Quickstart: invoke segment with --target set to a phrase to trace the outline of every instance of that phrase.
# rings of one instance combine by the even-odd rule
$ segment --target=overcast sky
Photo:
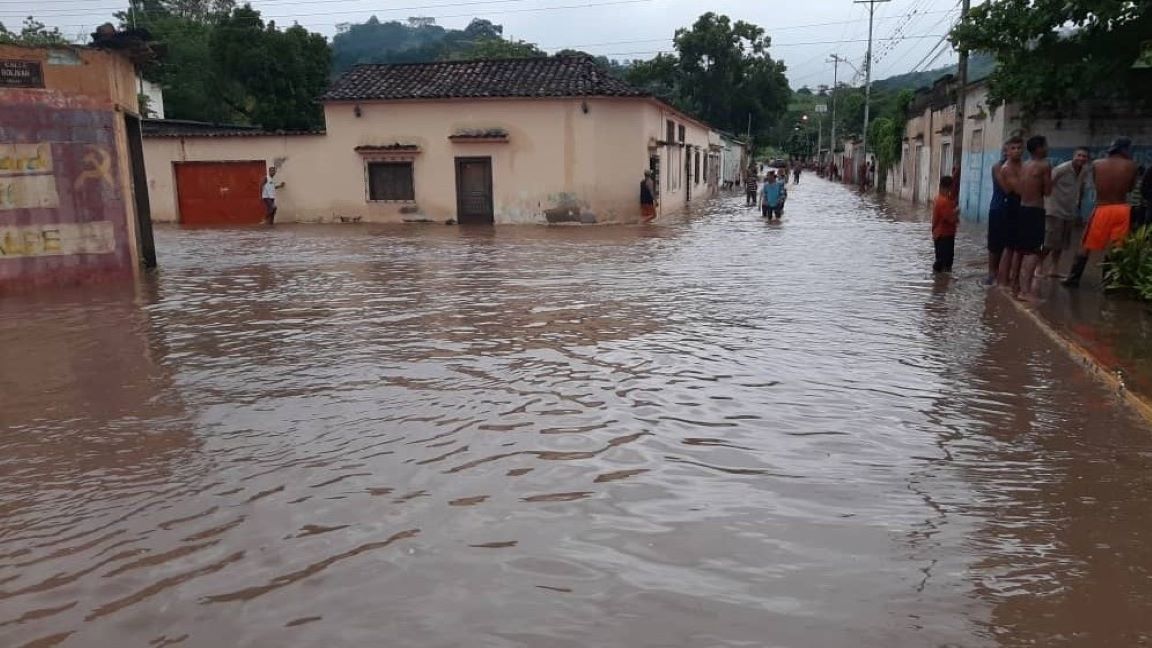
[[[840,65],[840,80],[852,82],[865,57],[868,7],[849,0],[587,0],[255,0],[251,3],[282,26],[295,22],[331,37],[340,22],[362,22],[375,13],[381,20],[404,20],[410,16],[432,16],[444,27],[464,27],[472,17],[484,17],[504,26],[506,36],[531,41],[550,51],[565,48],[579,49],[617,59],[649,58],[660,51],[669,51],[675,29],[689,25],[701,14],[709,10],[763,26],[772,39],[771,55],[786,62],[793,88],[833,83],[833,65],[826,60],[834,52],[848,59],[852,65]],[[958,0],[894,0],[876,4],[876,79],[916,69],[928,69],[955,62],[955,53],[939,40],[959,14]],[[117,0],[0,0],[0,22],[15,28],[30,10],[46,24],[57,26],[68,36],[85,35],[128,3]]]

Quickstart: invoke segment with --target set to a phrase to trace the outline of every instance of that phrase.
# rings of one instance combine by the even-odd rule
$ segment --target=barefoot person
[[[1002,213],[1003,230],[1005,234],[1005,247],[998,270],[998,285],[1012,287],[1017,285],[1019,267],[1021,258],[1017,251],[1017,238],[1020,207],[1020,187],[1022,176],[1022,166],[1021,159],[1023,147],[1023,138],[1015,136],[1005,142],[1005,160],[994,177],[1004,193],[1001,207]]]
[[[1091,155],[1086,147],[1080,147],[1075,150],[1073,159],[1056,166],[1052,173],[1052,191],[1046,203],[1047,221],[1044,247],[1046,256],[1045,263],[1047,269],[1041,273],[1051,277],[1057,277],[1063,252],[1074,247],[1073,231],[1078,223],[1085,179],[1088,175],[1086,168]]]
[[[1077,287],[1093,252],[1105,252],[1121,243],[1129,234],[1131,209],[1127,201],[1127,194],[1134,188],[1137,181],[1137,166],[1131,155],[1132,142],[1130,138],[1122,137],[1115,140],[1109,150],[1106,158],[1093,162],[1092,171],[1096,195],[1096,205],[1083,238],[1082,251],[1076,258],[1069,277],[1063,284],[1069,287]]]
[[[1030,138],[1025,144],[1031,159],[1023,166],[1020,186],[1021,206],[1017,222],[1016,251],[1021,255],[1018,290],[1022,298],[1033,299],[1038,297],[1038,283],[1035,276],[1038,265],[1042,258],[1046,224],[1045,199],[1051,194],[1052,178],[1052,167],[1047,157],[1048,149],[1046,138],[1038,135]]]
[[[935,252],[934,273],[951,273],[953,266],[955,241],[959,220],[959,207],[953,196],[953,178],[949,176],[943,176],[940,181],[938,194],[934,201],[932,223],[932,234]]]
[[[643,179],[640,186],[640,197],[641,217],[643,223],[651,223],[656,217],[656,194],[653,177],[653,172],[650,170],[645,170]]]
[[[277,212],[276,197],[276,190],[284,186],[285,182],[276,183],[274,179],[277,171],[276,167],[269,167],[268,172],[262,190],[261,195],[266,211],[265,222],[269,225],[274,224],[274,219]]]

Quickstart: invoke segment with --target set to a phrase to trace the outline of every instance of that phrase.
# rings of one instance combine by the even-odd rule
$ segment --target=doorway
[[[469,224],[494,224],[491,157],[457,157],[455,161],[456,170],[457,222],[462,225]]]
[[[142,140],[141,121],[138,117],[125,113],[125,123],[132,178],[133,198],[137,222],[137,245],[141,263],[146,268],[156,268],[157,262],[151,216]]]
[[[264,161],[217,161],[213,162],[188,162],[174,163],[180,224],[185,226],[228,225],[255,225],[264,222],[265,210],[261,195],[262,186],[268,170]]]
[[[686,189],[685,198],[686,202],[691,201],[692,194],[691,189],[692,179],[691,175],[692,165],[692,152],[691,147],[685,147],[685,164],[684,168],[685,188]]]

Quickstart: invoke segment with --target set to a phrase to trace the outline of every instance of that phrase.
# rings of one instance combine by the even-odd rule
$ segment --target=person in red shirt
[[[934,272],[951,272],[954,258],[955,237],[957,232],[959,217],[959,209],[956,201],[953,196],[953,178],[949,176],[943,176],[940,181],[939,192],[935,200],[933,208],[932,229],[935,251]]]

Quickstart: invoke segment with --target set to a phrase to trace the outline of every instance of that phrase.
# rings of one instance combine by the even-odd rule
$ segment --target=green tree
[[[322,112],[315,100],[322,93],[327,82],[330,52],[325,38],[317,34],[311,34],[298,25],[281,32],[272,22],[265,25],[258,12],[248,4],[234,10],[213,28],[210,39],[211,56],[222,93],[220,98],[249,123],[258,124],[268,129],[298,130],[319,127],[322,123]]]
[[[678,59],[674,55],[659,53],[654,58],[644,61],[635,61],[625,69],[624,78],[632,85],[670,103],[677,104],[680,96],[680,78],[678,72]]]
[[[691,28],[677,30],[674,41],[677,54],[661,54],[649,61],[634,62],[625,73],[625,78],[634,85],[664,99],[720,128],[735,132],[744,132],[750,116],[757,136],[766,141],[770,131],[787,109],[791,94],[785,75],[786,68],[783,63],[772,59],[768,52],[770,41],[761,27],[742,21],[732,22],[729,17],[709,12],[700,16]]]
[[[142,69],[146,79],[159,83],[164,90],[166,116],[173,118],[261,125],[269,129],[308,129],[322,126],[322,111],[315,101],[327,84],[331,54],[326,39],[297,25],[281,31],[272,22],[265,25],[258,12],[247,5],[237,8],[231,0],[144,0],[117,15],[123,26],[134,24],[145,28],[167,48],[164,58]]]
[[[69,42],[57,28],[48,28],[41,22],[36,20],[31,16],[27,16],[24,21],[19,32],[11,32],[0,22],[0,43],[31,45],[61,45]]]
[[[876,106],[878,117],[869,125],[869,137],[870,147],[877,159],[877,175],[876,186],[879,191],[885,191],[888,172],[895,166],[900,159],[908,108],[913,98],[912,91],[905,89],[895,93],[887,93],[881,96]]]
[[[1097,99],[1109,103],[1119,98],[1152,102],[1152,71],[1132,67],[1152,37],[1152,0],[1001,0],[985,3],[972,9],[967,18],[952,30],[951,39],[955,46],[994,55],[998,64],[989,79],[990,100],[995,104],[1007,101],[1018,102],[1027,114],[1074,104],[1085,99]]]
[[[485,19],[474,19],[463,30],[447,29],[436,25],[431,19],[413,18],[404,23],[396,21],[382,22],[374,16],[364,23],[339,26],[332,43],[332,75],[340,75],[353,65],[365,63],[400,63],[489,58],[511,58],[542,57],[548,55],[531,42],[505,40],[502,26]]]
[[[680,100],[688,109],[716,126],[736,131],[743,130],[750,115],[758,130],[764,130],[786,110],[791,94],[785,75],[785,65],[769,56],[770,39],[761,27],[742,21],[733,22],[726,16],[708,12],[699,17],[691,28],[677,30],[674,41],[679,56]]]
[[[500,38],[486,38],[473,42],[467,47],[448,53],[444,58],[455,59],[494,59],[547,57],[547,53],[538,48],[535,44],[520,40],[511,41]]]

